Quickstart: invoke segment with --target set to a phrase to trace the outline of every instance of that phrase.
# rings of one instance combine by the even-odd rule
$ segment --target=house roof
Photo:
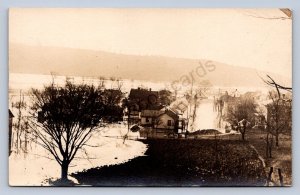
[[[143,117],[156,117],[165,112],[163,111],[159,109],[160,110],[142,110],[141,115]]]
[[[129,96],[129,100],[130,99],[134,102],[136,102],[139,108],[138,109],[138,110],[149,109],[155,110],[156,109],[161,109],[161,107],[158,107],[158,91],[153,91],[145,89],[141,89],[140,88],[136,89],[131,89]]]
[[[134,99],[147,100],[152,97],[154,97],[158,98],[158,91],[153,91],[145,89],[137,88],[139,89],[131,89],[129,96],[129,98]]]
[[[178,114],[174,111],[170,109],[166,109],[165,112],[164,112],[161,114],[157,116],[159,117],[163,115],[166,114],[175,120],[178,120],[179,118]]]

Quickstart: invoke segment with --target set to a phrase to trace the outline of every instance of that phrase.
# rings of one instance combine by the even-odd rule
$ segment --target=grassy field
[[[265,142],[266,133],[260,130],[256,129],[250,129],[246,134],[246,138],[256,149],[261,156],[265,161],[266,165],[265,172],[266,170],[267,174],[272,166],[274,169],[274,173],[272,174],[272,178],[271,178],[273,185],[279,186],[280,184],[278,172],[279,167],[282,171],[283,180],[284,186],[288,186],[292,185],[292,148],[291,150],[292,143],[292,139],[290,135],[282,135],[282,133],[279,137],[279,147],[275,147],[275,140],[273,144],[272,154],[272,158],[267,158],[266,153],[266,140]]]
[[[159,139],[155,140],[145,140],[144,142],[149,145],[145,156],[138,157],[126,163],[117,165],[95,168],[78,173],[72,175],[83,185],[106,186],[263,186],[266,182],[266,176],[262,162],[260,161],[256,152],[248,143],[236,140],[212,140],[174,139]]]

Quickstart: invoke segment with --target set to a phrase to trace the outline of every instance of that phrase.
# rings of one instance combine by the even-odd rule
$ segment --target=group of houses
[[[123,121],[132,125],[136,125],[141,126],[143,130],[154,132],[157,135],[183,134],[187,132],[188,124],[188,120],[183,115],[183,110],[175,106],[165,105],[160,101],[161,95],[158,91],[153,91],[149,89],[136,88],[138,89],[131,89],[128,97],[133,103],[128,110],[125,109],[123,115]],[[226,121],[229,105],[238,103],[242,97],[246,97],[254,98],[259,105],[255,114],[254,112],[255,117],[252,126],[263,129],[267,121],[271,123],[280,119],[280,124],[285,126],[291,129],[291,97],[283,94],[280,102],[278,102],[274,108],[274,104],[270,98],[260,92],[248,92],[242,95],[241,96],[236,89],[236,92],[229,94],[226,90],[224,93],[220,93],[219,97],[214,97],[214,111],[218,113],[217,120],[217,128],[221,128],[225,129],[233,125]],[[15,135],[13,129],[13,120],[14,116],[10,109],[9,112],[9,152],[11,153],[13,148]]]
[[[154,91],[145,89],[137,88],[139,89],[131,89],[128,99],[134,100],[135,104],[131,108],[130,113],[128,110],[124,112],[124,121],[128,122],[132,124],[137,124],[141,126],[145,129],[149,129],[155,131],[155,133],[161,133],[165,134],[176,133],[176,134],[181,133],[185,133],[187,126],[187,122],[183,115],[180,111],[170,107],[169,105],[162,105],[159,100],[160,99],[158,91]]]
[[[231,126],[225,119],[229,117],[227,116],[228,112],[228,109],[230,105],[238,104],[241,98],[251,98],[255,101],[257,105],[253,120],[251,126],[257,128],[264,129],[267,122],[270,123],[274,123],[275,119],[281,121],[275,123],[283,123],[286,127],[291,129],[291,120],[288,119],[291,118],[291,97],[287,94],[282,94],[281,99],[274,99],[279,101],[275,103],[273,99],[269,97],[269,94],[265,94],[260,91],[252,92],[247,92],[241,95],[236,89],[232,94],[226,91],[219,96],[219,97],[214,99],[214,112],[218,112],[217,127],[220,128],[225,128]]]

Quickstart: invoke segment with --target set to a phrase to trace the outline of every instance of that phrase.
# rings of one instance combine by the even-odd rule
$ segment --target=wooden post
[[[268,184],[267,184],[269,187],[269,182],[271,181],[271,177],[273,172],[273,167],[270,167],[270,169],[267,180]]]
[[[278,173],[281,187],[282,186],[284,186],[283,181],[283,177],[281,171],[281,170],[282,169],[278,168]]]
[[[266,141],[266,158],[269,158],[269,137],[268,139],[269,135],[270,134],[267,134]]]

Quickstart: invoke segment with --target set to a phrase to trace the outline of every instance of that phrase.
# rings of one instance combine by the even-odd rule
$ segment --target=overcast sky
[[[40,46],[52,46],[100,50],[118,53],[145,55],[155,55],[213,60],[237,66],[251,67],[281,74],[291,77],[292,52],[291,48],[292,40],[292,19],[286,19],[286,15],[278,9],[170,9],[81,9],[10,9],[9,20],[9,42]]]

